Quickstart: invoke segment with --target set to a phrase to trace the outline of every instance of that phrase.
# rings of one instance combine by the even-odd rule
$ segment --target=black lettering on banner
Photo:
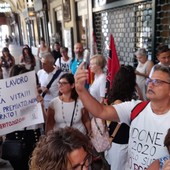
[[[0,104],[3,104],[7,102],[2,98],[0,98]]]

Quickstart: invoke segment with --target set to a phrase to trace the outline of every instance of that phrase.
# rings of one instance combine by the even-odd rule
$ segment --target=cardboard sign
[[[31,72],[26,73],[6,79],[4,79],[0,80],[0,136],[17,130],[21,130],[25,127],[31,126],[37,124],[43,123],[44,121],[41,105],[40,103],[37,103],[36,97],[37,93],[36,84],[35,71],[31,71]]]

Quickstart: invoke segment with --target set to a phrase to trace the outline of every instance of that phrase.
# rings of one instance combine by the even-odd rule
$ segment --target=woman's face
[[[8,56],[9,54],[10,53],[6,51],[4,52],[3,53],[4,56]]]
[[[63,49],[61,49],[60,52],[62,56],[67,56],[67,51]]]
[[[44,46],[45,45],[45,41],[40,40],[42,41],[39,42],[41,43],[39,44]]]
[[[71,92],[74,87],[74,83],[73,85],[70,84],[66,78],[61,78],[58,83],[59,91],[63,94],[70,92]]]
[[[76,149],[69,154],[68,157],[68,164],[67,169],[70,170],[89,170],[89,168],[91,164],[92,160],[92,156],[85,151],[83,147],[79,148],[81,149]]]
[[[94,59],[91,59],[90,62],[90,68],[91,72],[96,73],[99,68],[100,68],[97,64],[95,57]]]
[[[25,55],[26,54],[28,54],[28,49],[26,47],[24,50]]]

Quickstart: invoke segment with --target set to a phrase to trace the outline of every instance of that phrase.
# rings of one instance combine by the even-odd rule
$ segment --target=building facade
[[[21,8],[18,12],[18,16],[20,16],[20,21],[21,25],[18,32],[21,32],[19,36],[24,42],[29,44],[34,47],[38,47],[40,37],[44,37],[46,41],[52,48],[55,41],[60,42],[62,46],[65,46],[69,48],[69,56],[73,56],[73,47],[76,42],[81,42],[85,48],[89,48],[92,52],[93,44],[93,34],[96,38],[98,52],[102,54],[106,57],[108,57],[109,49],[109,38],[111,33],[114,38],[119,60],[121,64],[129,64],[135,66],[136,64],[134,53],[139,47],[143,47],[147,49],[149,59],[156,62],[156,48],[161,43],[170,45],[170,0],[22,0],[24,1],[19,0],[15,2]],[[33,15],[31,16],[28,9],[28,5],[31,1],[33,5]],[[23,14],[26,8],[27,13]]]

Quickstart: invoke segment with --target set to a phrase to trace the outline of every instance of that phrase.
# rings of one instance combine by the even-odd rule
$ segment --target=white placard
[[[20,130],[25,127],[41,123],[45,122],[44,121],[41,105],[40,103],[37,103],[36,96],[37,92],[36,85],[35,71],[31,71],[31,72],[26,73],[6,79],[4,79],[0,80],[0,136],[18,130]]]

